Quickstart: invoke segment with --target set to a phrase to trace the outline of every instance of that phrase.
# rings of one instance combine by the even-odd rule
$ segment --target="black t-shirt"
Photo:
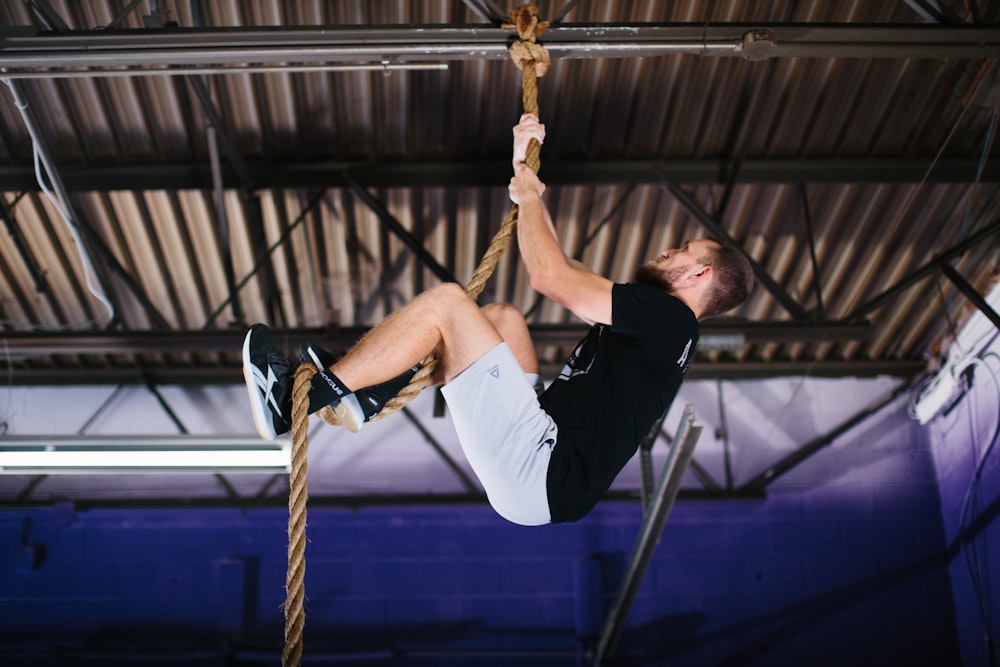
[[[576,521],[588,513],[609,488],[617,475],[637,450],[639,443],[674,399],[695,351],[699,328],[695,315],[683,302],[654,287],[640,284],[614,284],[612,294],[612,325],[596,324],[577,347],[559,376],[540,397],[541,406],[552,416],[558,427],[558,440],[553,450],[547,473],[547,492],[552,523]]]

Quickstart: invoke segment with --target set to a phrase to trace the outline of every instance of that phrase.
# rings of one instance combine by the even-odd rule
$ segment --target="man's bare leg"
[[[357,431],[412,377],[413,368],[435,350],[439,361],[435,381],[448,382],[505,339],[525,372],[537,372],[538,364],[523,316],[511,306],[499,304],[481,308],[456,284],[445,284],[428,290],[374,328],[343,357],[312,378],[309,413],[328,405],[332,406],[348,430]],[[269,439],[288,430],[290,423],[290,376],[286,359],[276,350],[265,325],[253,325],[244,340],[244,367],[255,423],[262,437]],[[329,353],[309,346],[305,350],[319,366],[329,363]],[[356,395],[350,392],[357,390],[369,390]],[[280,381],[274,382],[275,371]]]
[[[536,351],[523,315],[519,310],[509,303],[494,303],[481,308],[484,315],[491,323],[508,345],[524,372],[538,374],[539,368]]]
[[[436,350],[444,381],[450,380],[503,340],[496,327],[458,284],[446,283],[429,289],[375,327],[329,369],[350,389],[373,386],[398,376]]]

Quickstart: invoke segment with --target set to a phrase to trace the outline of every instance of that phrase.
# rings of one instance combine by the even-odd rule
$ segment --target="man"
[[[443,284],[427,290],[372,330],[336,362],[316,347],[307,347],[305,356],[323,370],[313,378],[309,412],[330,404],[350,430],[358,430],[412,375],[414,366],[434,350],[439,360],[438,373],[460,442],[495,511],[513,523],[532,525],[578,520],[591,510],[635,452],[639,443],[673,400],[696,350],[699,319],[720,314],[744,302],[754,285],[748,260],[736,248],[707,240],[690,240],[679,249],[667,250],[638,268],[633,283],[617,284],[569,258],[562,252],[549,214],[541,199],[545,187],[524,161],[530,139],[542,142],[546,132],[536,116],[525,114],[514,129],[514,175],[509,184],[510,198],[519,205],[517,232],[519,251],[533,288],[593,325],[567,362],[559,377],[538,397],[534,388],[540,368],[524,316],[510,304],[492,304],[481,308],[456,284]],[[244,343],[244,366],[256,425],[264,438],[289,430],[292,374],[262,325],[252,327]]]

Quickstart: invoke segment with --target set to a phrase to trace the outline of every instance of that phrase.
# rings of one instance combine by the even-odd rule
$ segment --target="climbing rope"
[[[304,622],[304,588],[306,528],[308,425],[308,395],[312,377],[319,371],[312,363],[302,363],[297,369],[294,377],[292,407],[292,464],[289,482],[288,566],[286,575],[285,642],[283,666],[297,666],[301,663]],[[537,78],[545,75],[549,66],[548,52],[535,41],[547,28],[549,24],[539,20],[537,7],[525,5],[509,11],[509,23],[502,27],[515,29],[519,37],[509,47],[510,58],[522,73],[522,100],[524,112],[538,115]],[[465,290],[470,299],[477,299],[509,244],[517,220],[518,206],[514,204],[489,245]],[[433,354],[423,361],[420,369],[411,380],[371,421],[375,421],[401,409],[427,386],[438,361]],[[540,167],[540,144],[532,139],[526,153],[526,164],[537,173]],[[328,425],[339,426],[341,422],[331,408],[325,407],[317,413]]]

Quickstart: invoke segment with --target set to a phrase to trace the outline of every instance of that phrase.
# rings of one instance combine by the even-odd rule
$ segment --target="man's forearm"
[[[523,263],[533,284],[543,284],[554,268],[565,266],[567,259],[560,246],[551,217],[539,196],[527,196],[519,205],[517,229],[518,246]]]

